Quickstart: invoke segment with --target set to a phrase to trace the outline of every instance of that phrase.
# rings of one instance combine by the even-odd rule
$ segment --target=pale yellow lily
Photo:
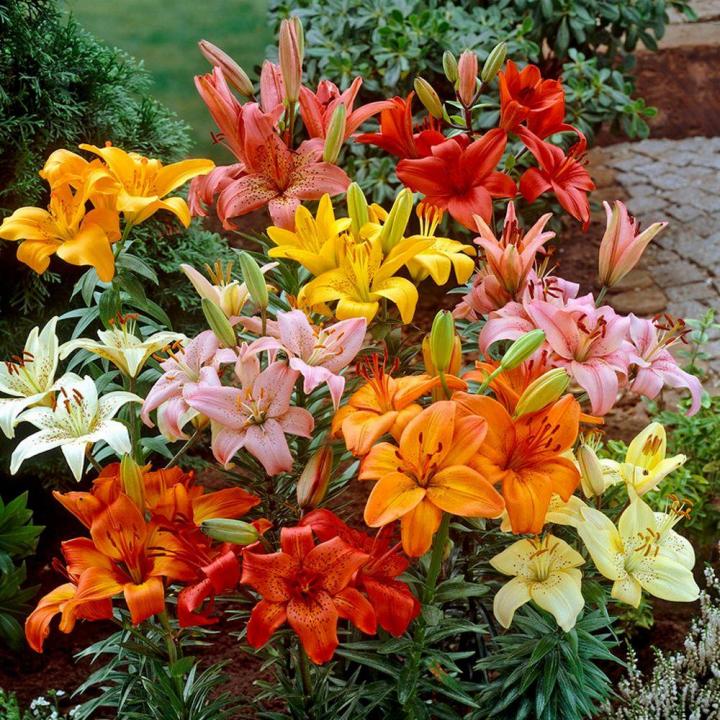
[[[355,244],[347,234],[340,248],[339,267],[325,272],[310,282],[301,290],[299,302],[313,306],[332,301],[338,301],[334,312],[338,320],[364,316],[369,324],[378,313],[380,301],[384,298],[398,306],[403,324],[411,322],[418,299],[418,293],[414,284],[408,280],[394,275],[411,258],[428,247],[429,241],[402,240],[384,259],[381,245],[378,238]]]
[[[129,153],[108,143],[102,148],[87,144],[80,144],[81,149],[94,153],[102,158],[113,176],[122,185],[117,197],[117,209],[122,212],[128,225],[138,225],[159,210],[166,210],[174,214],[185,227],[189,226],[191,218],[190,211],[184,199],[180,197],[165,197],[170,193],[194,177],[206,174],[214,168],[214,163],[207,159],[190,159],[164,166],[156,159],[150,159],[133,152]]]
[[[612,597],[635,607],[639,606],[643,589],[655,597],[671,601],[695,601],[700,593],[693,576],[694,552],[690,543],[671,528],[687,513],[681,505],[674,505],[668,513],[656,513],[638,496],[631,490],[633,499],[621,516],[616,527],[605,514],[593,508],[585,507],[582,511],[582,521],[577,524],[577,531],[587,548],[599,572],[613,582]]]
[[[498,622],[505,628],[510,627],[516,610],[530,600],[554,616],[559,626],[567,632],[573,628],[577,617],[584,607],[584,601],[581,591],[582,572],[577,568],[584,563],[583,557],[564,541],[552,535],[546,535],[543,539],[520,539],[490,560],[491,566],[503,574],[515,576],[499,590],[494,599],[493,609]]]
[[[667,444],[666,431],[660,423],[652,422],[634,438],[628,447],[624,463],[620,463],[607,459],[601,461],[604,472],[612,475],[616,481],[623,481],[638,494],[642,495],[656,488],[665,477],[685,463],[687,458],[683,453],[667,458]]]
[[[317,276],[339,266],[338,251],[341,233],[349,229],[351,222],[350,218],[335,218],[331,200],[329,194],[324,194],[320,200],[315,218],[302,204],[295,211],[295,230],[291,231],[283,228],[272,226],[267,229],[267,234],[277,247],[272,248],[267,252],[270,257],[291,259],[303,265],[308,271]]]

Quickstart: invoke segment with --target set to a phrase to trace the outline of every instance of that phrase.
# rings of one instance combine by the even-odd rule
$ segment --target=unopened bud
[[[380,240],[384,253],[388,254],[402,239],[408,224],[411,215],[414,202],[414,197],[412,191],[404,187],[397,195],[380,233]]]
[[[222,345],[227,348],[234,348],[237,344],[237,339],[233,328],[225,314],[220,307],[207,298],[201,299],[201,306],[203,313],[210,328],[214,333]]]
[[[324,445],[313,454],[308,461],[297,483],[297,501],[300,508],[305,509],[317,507],[325,497],[328,489],[333,462],[333,452],[330,445]]]
[[[470,50],[465,50],[461,55],[458,64],[458,78],[457,93],[460,100],[465,107],[470,107],[474,100],[477,86],[478,64],[478,59],[476,53]]]
[[[246,251],[237,251],[238,259],[243,278],[249,294],[253,301],[263,310],[267,308],[269,301],[267,285],[262,271],[255,260]]]
[[[437,93],[430,83],[421,77],[417,77],[414,82],[414,89],[420,101],[431,115],[435,118],[439,119],[443,117],[443,106]]]
[[[212,518],[203,521],[200,526],[203,533],[216,540],[222,542],[227,542],[244,546],[249,545],[257,541],[260,536],[258,531],[254,525],[241,520],[234,519]]]
[[[516,405],[515,416],[519,417],[523,415],[536,412],[559,399],[565,392],[569,384],[569,376],[565,368],[555,368],[548,371],[530,383],[520,396]]]
[[[131,455],[127,454],[122,456],[120,466],[120,476],[123,493],[129,497],[143,514],[145,510],[145,499],[144,486],[143,467],[137,464]]]
[[[232,58],[219,48],[213,44],[205,40],[201,40],[198,44],[201,52],[211,65],[220,67],[224,77],[230,85],[236,89],[241,95],[250,98],[254,97],[254,89],[251,81],[245,72]]]
[[[442,60],[443,70],[449,82],[455,84],[458,79],[458,64],[456,59],[452,52],[447,49],[443,54]]]
[[[453,338],[453,345],[450,360],[445,373],[452,375],[458,375],[462,364],[462,344],[459,336],[456,333]],[[438,372],[432,358],[430,342],[430,334],[427,334],[423,339],[421,346],[424,367],[427,374],[431,376],[436,376]]]
[[[582,490],[586,497],[601,496],[605,489],[605,482],[602,467],[595,451],[590,445],[582,444],[576,452],[576,457],[580,472]]]
[[[501,359],[500,366],[505,370],[511,370],[517,367],[523,362],[528,359],[538,350],[545,340],[545,333],[539,329],[535,329],[526,333],[512,343]]]
[[[279,35],[279,62],[285,90],[285,97],[289,105],[294,103],[298,100],[302,79],[302,70],[304,42],[301,23],[297,17],[282,20]]]
[[[344,104],[340,102],[335,109],[331,118],[326,135],[323,153],[323,161],[334,164],[337,160],[345,138],[346,112],[346,108]]]
[[[359,238],[360,234],[360,229],[369,221],[368,204],[363,191],[357,183],[353,182],[348,187],[346,198],[348,211],[351,221],[351,232],[354,238]]]
[[[493,49],[488,56],[484,64],[481,74],[481,79],[483,83],[488,84],[494,79],[504,64],[507,53],[507,46],[505,42],[499,42]]]
[[[438,373],[444,373],[448,370],[453,352],[455,333],[454,321],[451,311],[440,310],[436,315],[433,321],[430,336],[430,353],[432,362]]]

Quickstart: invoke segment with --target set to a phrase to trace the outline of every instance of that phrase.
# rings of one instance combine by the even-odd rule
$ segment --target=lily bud
[[[348,209],[348,213],[351,219],[351,232],[354,237],[358,238],[360,234],[360,229],[369,221],[368,204],[363,191],[357,183],[354,182],[349,185],[346,196],[346,200]]]
[[[235,519],[213,518],[202,522],[200,526],[203,533],[216,540],[245,546],[256,542],[260,536],[258,531],[255,526],[247,522]]]
[[[414,89],[419,99],[426,109],[434,118],[441,119],[443,116],[443,109],[441,101],[437,93],[430,83],[421,77],[416,77],[414,83]]]
[[[443,54],[442,60],[443,70],[449,82],[455,84],[458,79],[458,64],[456,59],[452,52],[447,49]]]
[[[330,445],[324,445],[313,454],[308,461],[298,481],[296,491],[298,506],[303,509],[314,508],[321,503],[327,493],[333,462],[333,452]]]
[[[580,472],[582,490],[586,497],[601,496],[605,489],[605,484],[602,467],[595,451],[590,445],[582,444],[576,452],[576,457]]]
[[[397,195],[386,220],[382,227],[380,235],[380,240],[384,253],[387,254],[400,242],[407,227],[414,203],[414,197],[412,191],[404,187]]]
[[[519,417],[523,415],[536,412],[559,399],[565,392],[569,384],[569,376],[565,368],[555,368],[548,371],[528,385],[518,400],[515,411],[515,416]]]
[[[302,27],[297,17],[282,20],[279,35],[279,62],[285,90],[285,98],[288,104],[293,104],[298,101],[302,78],[302,72],[304,41]]]
[[[205,40],[201,40],[198,44],[201,53],[210,64],[221,68],[223,76],[230,86],[234,88],[242,95],[249,98],[254,97],[254,90],[253,85],[245,71],[228,55],[215,45]]]
[[[234,348],[237,344],[237,339],[233,328],[222,309],[207,298],[201,299],[201,306],[203,313],[210,328],[224,347],[229,348]]]
[[[452,375],[458,375],[462,364],[462,344],[459,336],[456,333],[453,338],[453,343],[452,352],[446,372]],[[430,344],[430,334],[427,334],[423,339],[421,346],[424,367],[427,374],[435,377],[438,373],[432,358]]]
[[[458,78],[457,93],[460,100],[465,107],[470,107],[475,97],[477,85],[478,65],[478,59],[476,53],[470,50],[465,50],[460,57],[458,65]]]
[[[432,362],[438,373],[443,373],[447,372],[453,352],[454,345],[455,331],[454,320],[451,312],[442,310],[435,315],[430,334],[430,354]]]
[[[246,251],[237,251],[238,259],[244,282],[253,301],[263,310],[267,308],[269,301],[267,285],[262,271],[255,260]]]
[[[143,467],[137,464],[130,454],[124,454],[121,459],[120,468],[120,476],[123,493],[129,497],[143,514],[145,510],[145,499],[144,488]]]
[[[500,366],[505,370],[511,370],[517,367],[523,362],[528,359],[538,350],[545,340],[545,334],[541,329],[536,329],[526,333],[512,343],[501,359]]]
[[[507,46],[505,42],[499,42],[493,49],[488,56],[484,64],[481,74],[481,79],[483,83],[488,84],[494,79],[504,64],[507,53]]]
[[[345,134],[346,116],[347,112],[344,104],[340,103],[335,109],[332,115],[327,131],[323,153],[323,161],[334,164],[337,160],[345,138]]]

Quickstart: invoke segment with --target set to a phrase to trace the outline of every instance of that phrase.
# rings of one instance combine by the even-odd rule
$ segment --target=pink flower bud
[[[333,463],[333,451],[329,445],[324,445],[313,454],[307,463],[298,481],[297,488],[297,501],[299,506],[304,509],[316,507],[324,498],[327,492]]]
[[[460,100],[465,107],[470,107],[475,97],[477,85],[478,65],[478,58],[474,51],[466,50],[460,56],[458,64],[458,78],[457,93]]]
[[[285,91],[285,98],[289,104],[297,102],[302,80],[303,48],[304,43],[302,35],[302,27],[298,18],[293,18],[282,20],[279,37],[279,60]]]
[[[220,67],[227,82],[242,95],[249,98],[254,97],[254,89],[251,81],[245,72],[232,58],[219,48],[213,44],[205,40],[201,40],[198,44],[201,52],[211,65]]]

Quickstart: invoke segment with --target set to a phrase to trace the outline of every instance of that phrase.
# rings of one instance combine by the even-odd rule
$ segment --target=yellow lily
[[[378,312],[380,300],[384,298],[398,306],[403,324],[411,322],[418,299],[417,289],[408,279],[393,276],[412,257],[427,247],[429,243],[406,240],[400,242],[384,259],[381,245],[378,238],[356,244],[346,234],[340,247],[339,266],[320,275],[301,289],[299,302],[314,306],[331,301],[338,301],[335,310],[336,318],[341,319],[364,317],[369,324]]]
[[[634,438],[629,445],[624,462],[620,463],[610,460],[600,460],[603,471],[610,474],[616,482],[623,481],[640,496],[656,488],[661,481],[669,474],[684,464],[687,458],[681,453],[670,458],[666,458],[667,446],[666,431],[660,423],[652,422]]]
[[[267,229],[267,234],[277,247],[271,248],[267,254],[271,257],[292,259],[304,266],[308,271],[317,276],[338,266],[338,248],[340,241],[340,234],[348,230],[351,224],[351,218],[335,218],[329,194],[324,194],[320,200],[315,219],[307,208],[299,205],[295,213],[295,232],[283,228],[272,226]]]
[[[519,540],[491,559],[490,563],[497,571],[514,577],[500,589],[494,599],[493,609],[498,622],[505,628],[510,627],[516,610],[530,600],[554,616],[559,626],[567,632],[573,628],[577,617],[584,607],[584,601],[581,591],[582,572],[577,568],[584,563],[583,557],[564,541],[552,535],[547,535],[543,538]]]
[[[191,217],[189,209],[184,199],[180,197],[165,197],[171,192],[196,176],[206,174],[214,168],[214,162],[206,159],[190,159],[164,166],[156,159],[150,159],[133,152],[128,153],[108,143],[102,148],[87,144],[81,144],[79,148],[96,154],[104,160],[112,174],[122,186],[117,197],[117,209],[123,213],[127,223],[131,225],[140,224],[159,210],[166,210],[174,214],[185,227],[189,226]]]
[[[629,507],[621,515],[617,526],[603,513],[589,506],[582,509],[582,521],[577,524],[577,531],[587,548],[599,572],[613,582],[612,597],[636,607],[640,604],[642,589],[661,599],[688,602],[697,600],[699,589],[693,577],[692,568],[695,561],[694,551],[690,543],[675,532],[672,527],[688,513],[681,504],[675,503],[668,513],[656,513],[635,493]]]
[[[106,283],[112,280],[115,271],[114,258],[111,244],[120,238],[118,213],[110,209],[97,207],[86,213],[86,204],[91,196],[113,191],[116,183],[103,168],[93,168],[88,172],[81,185],[74,192],[69,184],[62,184],[52,190],[48,209],[33,207],[19,208],[0,225],[0,238],[20,242],[16,257],[39,274],[48,269],[51,255],[56,254],[66,262],[75,265],[89,265],[95,267],[99,278]]]

